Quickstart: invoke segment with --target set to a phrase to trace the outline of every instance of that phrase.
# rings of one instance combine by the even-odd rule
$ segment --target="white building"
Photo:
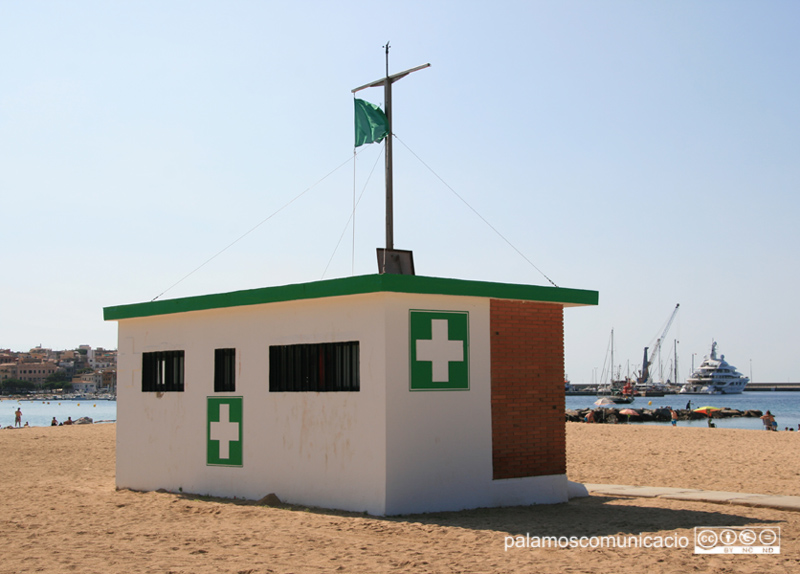
[[[80,393],[96,393],[98,389],[97,383],[92,380],[88,380],[81,378],[71,380],[73,391]]]
[[[105,319],[119,321],[118,358],[117,486],[142,490],[161,489],[257,500],[272,492],[285,502],[367,512],[378,515],[567,501],[570,489],[566,476],[564,409],[563,307],[597,304],[597,292],[401,275],[373,275],[357,277],[105,308]]]

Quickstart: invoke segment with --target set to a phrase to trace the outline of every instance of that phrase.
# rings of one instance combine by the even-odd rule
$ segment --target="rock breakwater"
[[[671,422],[671,413],[669,408],[645,409],[636,409],[626,406],[618,408],[605,408],[567,409],[565,413],[567,422],[584,422],[591,412],[591,422],[613,424],[631,422]],[[764,412],[758,410],[751,410],[723,409],[712,411],[710,416],[702,413],[686,409],[676,409],[678,420],[687,421],[687,420],[716,419],[738,417],[760,418]]]

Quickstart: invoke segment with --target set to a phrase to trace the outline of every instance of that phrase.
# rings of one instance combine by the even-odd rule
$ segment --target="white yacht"
[[[717,344],[714,340],[712,344],[711,354],[705,357],[699,368],[689,377],[679,392],[683,394],[737,394],[742,393],[750,379],[743,375],[733,366],[726,361],[724,355],[717,357],[716,348]]]

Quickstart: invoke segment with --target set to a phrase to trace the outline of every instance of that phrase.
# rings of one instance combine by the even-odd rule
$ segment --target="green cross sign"
[[[438,311],[410,310],[409,321],[410,343],[409,347],[410,363],[410,390],[469,390],[469,342],[468,313],[459,311]]]
[[[242,445],[243,429],[243,397],[226,397],[207,397],[207,465],[233,466],[238,467],[243,466],[243,450]]]

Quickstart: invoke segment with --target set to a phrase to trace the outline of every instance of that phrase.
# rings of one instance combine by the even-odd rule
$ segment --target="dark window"
[[[359,391],[359,341],[349,342],[305,344],[278,346],[269,346],[269,392],[318,392]]]
[[[235,392],[235,348],[215,349],[214,392]]]
[[[142,392],[182,392],[184,388],[184,351],[175,351],[146,352],[142,354]]]

